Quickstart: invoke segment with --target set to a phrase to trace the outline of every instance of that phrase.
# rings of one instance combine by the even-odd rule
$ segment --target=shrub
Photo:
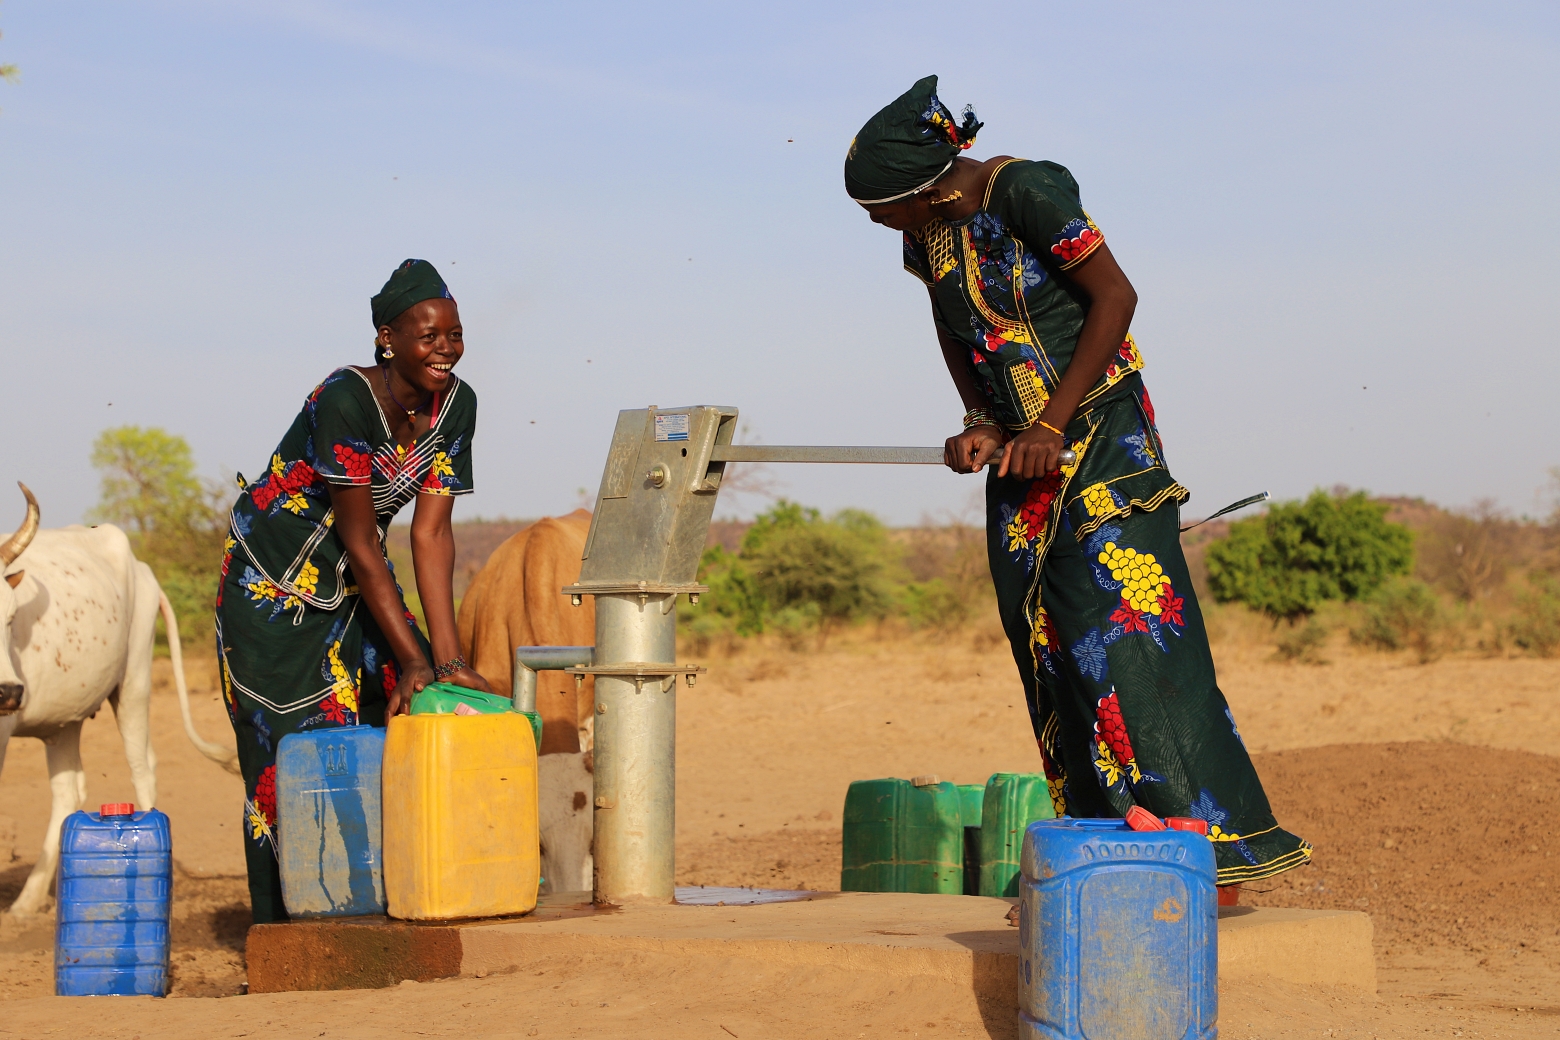
[[[1350,633],[1357,643],[1388,650],[1412,649],[1422,664],[1438,658],[1454,640],[1454,620],[1434,591],[1422,581],[1400,578],[1384,584],[1367,602],[1360,622]]]
[[[1329,662],[1320,655],[1330,633],[1328,627],[1313,616],[1305,620],[1302,624],[1292,625],[1277,639],[1276,654],[1280,659],[1290,662],[1321,665]]]
[[[957,628],[967,621],[972,611],[969,598],[940,576],[925,582],[910,582],[904,588],[900,607],[910,627],[917,629],[928,628],[941,630]]]
[[[1560,581],[1552,574],[1536,572],[1529,576],[1529,589],[1518,599],[1516,616],[1506,623],[1506,634],[1514,644],[1531,653],[1546,657],[1555,655],[1560,649]]]
[[[783,500],[758,517],[743,539],[741,561],[763,606],[773,612],[815,603],[821,623],[830,623],[886,615],[893,602],[892,577],[897,561],[883,525],[873,515],[857,510],[845,510],[826,520],[816,511]]]
[[[1303,502],[1277,503],[1263,516],[1231,523],[1229,536],[1208,546],[1206,562],[1210,587],[1218,601],[1240,601],[1275,618],[1293,621],[1311,615],[1324,600],[1355,600],[1370,594],[1391,576],[1408,573],[1413,559],[1413,536],[1406,527],[1385,521],[1386,506],[1370,501],[1363,492],[1334,496],[1318,490]]]
[[[783,500],[758,517],[743,537],[740,554],[712,545],[702,556],[698,579],[711,590],[681,616],[686,632],[705,643],[715,639],[756,635],[773,629],[788,643],[798,647],[808,635],[830,625],[886,615],[894,604],[899,567],[898,552],[880,521],[861,510],[845,510],[826,520],[818,511]]]

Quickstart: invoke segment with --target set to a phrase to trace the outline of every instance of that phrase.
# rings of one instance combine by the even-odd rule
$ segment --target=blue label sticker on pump
[[[670,441],[685,441],[689,440],[690,416],[686,413],[673,413],[654,415],[655,440],[659,442]]]

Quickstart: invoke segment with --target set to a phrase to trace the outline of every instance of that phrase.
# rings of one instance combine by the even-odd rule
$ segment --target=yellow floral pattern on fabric
[[[313,594],[317,588],[319,569],[312,563],[306,561],[302,566],[294,583],[296,588],[306,594]]]
[[[1115,542],[1107,542],[1097,558],[1099,563],[1109,569],[1113,579],[1122,582],[1121,597],[1133,610],[1159,615],[1165,610],[1161,595],[1168,590],[1171,583],[1152,553],[1140,553],[1134,548],[1117,546]]]
[[[300,606],[302,601],[297,597],[289,594],[272,581],[261,576],[251,568],[246,568],[243,584],[251,599],[258,604],[269,603],[273,604],[273,612],[290,610]]]
[[[1104,483],[1100,482],[1089,486],[1082,493],[1082,499],[1090,517],[1096,517],[1114,512],[1119,509],[1119,504],[1110,490]]]
[[[337,701],[348,711],[358,712],[358,688],[342,661],[340,655],[341,643],[338,638],[327,651],[327,659],[332,681],[332,691]]]

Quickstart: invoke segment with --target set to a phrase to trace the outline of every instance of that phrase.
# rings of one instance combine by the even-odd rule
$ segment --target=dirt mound
[[[1444,743],[1338,745],[1257,755],[1255,760],[1280,822],[1313,843],[1316,850],[1312,865],[1251,886],[1242,901],[1262,905],[1365,910],[1373,916],[1378,943],[1530,946],[1541,940],[1550,946],[1560,931],[1560,836],[1560,758],[1523,752]]]

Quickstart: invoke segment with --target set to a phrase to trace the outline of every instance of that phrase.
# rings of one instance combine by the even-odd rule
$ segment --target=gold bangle
[[[1037,424],[1054,433],[1060,436],[1065,437],[1064,431],[1060,430],[1041,419],[1036,419]]]

